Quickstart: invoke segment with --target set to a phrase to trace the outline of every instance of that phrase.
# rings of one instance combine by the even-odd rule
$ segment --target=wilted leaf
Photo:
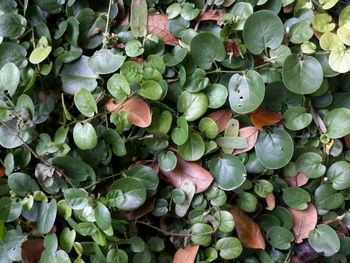
[[[239,149],[234,151],[234,154],[238,154],[246,152],[252,149],[254,146],[257,140],[259,131],[258,129],[252,126],[248,126],[250,127],[245,127],[240,129],[239,132],[239,136],[247,140],[249,146],[243,149]]]
[[[208,11],[202,14],[198,17],[197,22],[212,20],[219,21],[221,18],[220,14],[215,10],[211,10],[213,11]]]
[[[284,177],[283,179],[287,182],[289,186],[294,187],[302,186],[306,184],[308,182],[309,178],[306,177],[304,173],[299,173],[294,177]]]
[[[179,45],[179,41],[169,32],[168,28],[169,20],[166,15],[158,14],[153,14],[148,16],[148,33],[151,34],[156,35],[163,39],[164,43],[170,45],[175,46]]]
[[[228,109],[223,109],[225,110],[221,110],[210,113],[207,117],[208,117],[214,120],[216,123],[219,129],[219,133],[223,132],[225,130],[228,123],[231,120],[232,116],[232,111]]]
[[[283,115],[278,113],[272,112],[266,110],[260,109],[259,109],[249,114],[249,116],[253,124],[256,128],[261,130],[264,126],[269,126],[274,124],[280,121],[283,117]]]
[[[245,213],[239,208],[236,206],[231,207],[229,210],[233,215],[238,236],[243,246],[251,248],[261,249],[265,249],[266,244],[264,238],[258,225]]]
[[[275,210],[274,209],[276,205],[276,202],[275,197],[273,193],[274,192],[270,192],[266,198],[265,198],[267,205],[267,207],[265,209],[269,211]]]
[[[197,253],[199,249],[199,245],[196,246],[188,245],[186,247],[178,249],[174,256],[173,261],[173,263],[193,263],[195,260]]]
[[[106,104],[106,109],[109,111],[117,111],[115,112],[125,111],[129,112],[128,117],[128,121],[136,126],[144,128],[149,126],[150,125],[152,120],[151,117],[151,113],[149,105],[143,100],[139,98],[133,97],[128,100],[127,101],[116,104],[113,102],[113,98],[110,99]]]
[[[5,167],[1,166],[0,167],[0,178],[5,176]]]
[[[177,164],[175,168],[171,171],[167,171],[161,170],[164,175],[166,180],[173,184],[177,188],[181,188],[183,181],[189,179],[196,187],[196,194],[205,191],[209,187],[213,180],[213,176],[206,170],[198,164],[194,162],[188,162],[183,159],[177,155]]]
[[[32,240],[28,240],[23,243],[21,249],[21,256],[24,263],[35,263],[39,262],[41,255],[44,250],[44,239],[30,239]]]
[[[350,134],[349,134],[344,137],[345,143],[347,149],[350,149]]]
[[[151,212],[154,208],[155,202],[155,198],[153,197],[146,200],[146,201],[142,206],[133,211],[126,214],[125,216],[126,216],[128,220],[136,220],[146,215]]]
[[[295,238],[295,243],[299,243],[303,242],[303,239],[308,237],[308,233],[316,227],[317,221],[317,211],[315,207],[312,203],[309,203],[307,208],[304,210],[296,210],[292,208],[288,208],[292,216],[293,220],[293,231]]]

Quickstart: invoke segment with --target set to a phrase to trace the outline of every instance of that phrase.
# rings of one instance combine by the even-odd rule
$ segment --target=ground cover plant
[[[216,262],[265,263],[350,262],[350,256],[350,98],[350,1],[328,0],[205,0],[182,1],[160,0],[0,0],[0,262],[83,263]]]

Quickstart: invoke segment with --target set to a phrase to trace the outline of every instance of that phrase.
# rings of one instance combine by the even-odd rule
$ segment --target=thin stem
[[[100,180],[94,183],[84,187],[83,189],[87,189],[100,183],[109,179],[120,176],[123,172],[123,171],[120,172],[116,174],[113,174],[113,175],[101,178]]]
[[[109,3],[107,15],[107,17],[105,31],[104,35],[106,36],[109,32],[109,27],[110,13],[113,0],[110,0]],[[104,43],[102,47],[103,48],[105,48],[106,47],[106,43]]]
[[[206,73],[207,75],[215,73],[229,73],[236,74],[234,73],[242,74],[246,73],[249,70],[255,70],[266,67],[267,66],[271,64],[272,63],[268,62],[257,66],[250,69],[244,70],[224,70],[218,69],[211,71],[210,71]]]

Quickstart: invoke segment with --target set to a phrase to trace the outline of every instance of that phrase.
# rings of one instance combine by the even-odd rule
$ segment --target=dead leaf
[[[219,130],[219,133],[223,132],[225,130],[228,123],[232,117],[232,111],[228,109],[223,109],[225,110],[221,110],[210,113],[207,117],[208,117],[214,120],[218,126]]]
[[[196,194],[205,191],[211,184],[213,180],[213,177],[208,171],[198,164],[194,162],[189,162],[177,155],[177,164],[175,168],[171,171],[167,171],[161,170],[166,180],[172,184],[175,188],[180,188],[185,180],[188,179],[196,186]]]
[[[275,124],[280,121],[283,117],[283,115],[275,112],[271,112],[266,110],[260,109],[257,110],[249,114],[249,116],[253,124],[256,128],[261,130],[264,126],[269,126]]]
[[[175,46],[179,45],[179,43],[178,39],[173,36],[169,31],[168,28],[169,20],[166,15],[158,14],[153,14],[148,16],[148,33],[151,34],[156,35],[163,39],[164,43],[170,45]]]
[[[290,187],[297,187],[305,185],[308,181],[310,179],[306,177],[304,173],[299,173],[294,177],[283,177],[283,179],[287,182]]]
[[[306,209],[301,211],[290,208],[289,209],[293,219],[293,231],[295,238],[295,243],[300,243],[304,241],[302,240],[308,237],[308,232],[312,230],[316,227],[317,223],[317,211],[315,207],[312,203],[309,203],[307,208]]]
[[[250,127],[245,127],[240,129],[239,132],[239,137],[242,137],[247,140],[249,146],[243,149],[235,150],[234,153],[235,155],[238,154],[246,152],[252,149],[257,141],[259,130],[253,126],[248,126]]]
[[[0,178],[5,176],[5,167],[1,166],[0,167]]]
[[[39,262],[41,255],[44,250],[44,239],[30,239],[32,240],[27,240],[24,242],[23,243],[21,249],[21,256],[24,263],[35,263]]]
[[[190,245],[188,245],[184,248],[181,248],[177,250],[174,256],[173,261],[172,263],[193,263],[195,260],[197,253],[199,249],[199,245],[194,246]]]
[[[328,155],[330,154],[330,151],[332,147],[333,146],[335,141],[332,139],[327,143],[326,142],[324,149],[324,154],[325,152],[327,156]]]
[[[239,240],[240,240],[243,246],[251,248],[261,249],[265,249],[266,243],[265,245],[265,240],[258,225],[245,213],[238,207],[234,206],[229,209],[229,210],[232,214],[233,215]]]
[[[143,128],[148,127],[151,123],[152,120],[150,108],[146,101],[136,97],[133,97],[122,103],[115,104],[113,98],[107,101],[106,106],[107,111],[117,111],[115,112],[125,111],[129,112],[128,117],[128,121],[134,125]]]
[[[147,200],[142,206],[133,211],[126,214],[125,216],[126,216],[128,220],[136,220],[146,215],[151,212],[154,208],[155,202],[155,197],[147,199]]]
[[[344,137],[345,143],[347,149],[350,149],[350,134],[349,134]]]
[[[208,11],[202,14],[198,17],[197,22],[206,21],[211,20],[218,21],[222,18],[221,17],[218,11],[216,10],[211,10],[213,11]]]
[[[265,209],[269,211],[275,210],[274,209],[276,205],[276,202],[275,197],[273,193],[274,192],[270,192],[266,198],[265,198],[267,205],[267,207]]]
[[[314,29],[313,28],[313,33],[315,37],[319,40],[323,34],[323,33],[318,31]]]

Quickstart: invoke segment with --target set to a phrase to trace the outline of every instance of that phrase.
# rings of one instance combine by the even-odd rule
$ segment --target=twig
[[[224,70],[218,69],[211,71],[210,71],[206,73],[207,75],[215,73],[230,73],[234,74],[236,73],[241,74],[245,73],[250,70],[254,70],[258,69],[263,68],[271,64],[272,63],[268,62],[257,66],[250,69],[242,70]]]
[[[100,180],[94,183],[87,186],[83,187],[83,189],[87,189],[100,183],[107,180],[121,175],[124,171],[122,171],[116,174],[113,174],[113,175],[101,178]]]
[[[104,37],[106,37],[109,31],[109,27],[110,13],[113,0],[110,0],[109,3],[107,15],[106,25],[105,30]],[[102,48],[105,48],[106,47],[106,43],[104,41]]]
[[[208,7],[208,1],[206,1],[206,2],[199,16],[199,17],[203,15],[206,11]],[[197,31],[200,23],[200,21],[198,21],[195,26],[194,29],[196,31]]]

